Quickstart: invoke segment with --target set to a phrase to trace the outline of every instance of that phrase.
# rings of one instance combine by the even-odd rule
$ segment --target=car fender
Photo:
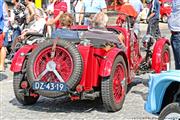
[[[151,113],[155,114],[160,112],[164,96],[167,89],[169,85],[173,82],[179,82],[180,84],[180,78],[179,80],[180,75],[180,71],[174,70],[166,72],[159,74],[155,75],[151,75],[149,81],[149,88],[148,93],[147,100],[145,104],[145,110]]]
[[[161,69],[161,65],[162,59],[161,60],[162,52],[163,48],[165,44],[171,45],[170,44],[170,43],[168,39],[164,38],[161,38],[157,40],[154,47],[152,57],[152,68],[150,68],[156,72],[156,73],[160,73]]]
[[[107,77],[110,76],[112,69],[113,64],[115,59],[117,55],[122,55],[124,58],[127,66],[127,70],[128,68],[127,57],[124,51],[118,48],[114,48],[108,52],[105,57],[102,61],[100,67],[99,75],[103,77]]]
[[[35,45],[24,45],[26,46],[21,47],[15,54],[12,60],[12,63],[10,69],[12,72],[18,72],[22,71],[23,64],[26,57],[28,57],[25,55],[31,51],[31,50],[35,48]]]

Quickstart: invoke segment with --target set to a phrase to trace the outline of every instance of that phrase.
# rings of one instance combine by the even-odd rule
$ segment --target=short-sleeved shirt
[[[134,18],[136,18],[138,14],[137,13],[133,6],[130,4],[124,4],[120,7],[119,7],[118,11],[126,14]]]
[[[83,3],[84,12],[95,13],[97,13],[101,11],[102,9],[107,8],[107,6],[105,0],[84,0]]]
[[[139,0],[129,0],[129,2],[135,9],[138,14],[142,11],[143,7],[143,5],[141,1]]]
[[[8,14],[6,10],[6,5],[4,1],[0,1],[1,6],[0,4],[1,8],[0,13],[1,11],[0,16],[0,31],[1,33],[4,32],[6,33],[8,30],[9,25],[8,22],[9,22],[8,19]]]
[[[168,20],[168,25],[170,30],[175,32],[179,32],[180,30],[180,0],[173,0],[172,5],[172,12]]]
[[[150,9],[148,17],[151,13],[155,13],[156,14],[152,17],[155,19],[159,19],[160,11],[160,7],[159,0],[153,0],[152,3],[152,4],[150,8]]]
[[[61,0],[57,0],[54,4],[54,18],[56,18],[59,14],[61,11],[66,12],[67,12],[67,6],[66,2],[62,2]],[[59,28],[60,26],[60,21],[57,21],[56,24],[56,28]]]
[[[39,20],[34,22],[30,27],[29,29],[32,30],[37,31],[39,33],[43,33],[44,27],[46,22],[44,18],[40,18]]]

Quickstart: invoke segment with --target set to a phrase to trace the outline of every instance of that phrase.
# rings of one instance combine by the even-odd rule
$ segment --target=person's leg
[[[173,50],[174,57],[175,63],[175,69],[176,69],[180,70],[180,32],[179,34],[175,34],[171,36],[171,42]]]
[[[19,36],[21,35],[21,32],[19,28],[18,28],[14,30],[13,33],[12,38],[12,42]]]
[[[0,51],[0,71],[4,71],[5,69],[5,65],[4,67],[6,55],[6,47],[2,47]]]
[[[3,46],[0,50],[0,71],[4,71],[5,70],[5,66],[4,63],[5,65],[6,51],[6,47],[8,44],[8,33],[6,33],[4,40]]]
[[[155,24],[155,28],[154,33],[155,31],[155,38],[157,38],[161,36],[159,25],[159,20],[158,19],[154,21],[156,22],[153,24]]]
[[[151,34],[156,40],[156,34],[157,24],[156,19],[153,19],[152,17],[151,24]]]
[[[152,35],[152,31],[153,23],[151,22],[153,22],[151,18],[148,23],[147,33],[145,34],[149,34]]]

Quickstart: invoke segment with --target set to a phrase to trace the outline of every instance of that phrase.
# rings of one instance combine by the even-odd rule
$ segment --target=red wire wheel
[[[56,55],[52,60],[51,57],[52,47],[49,47],[44,49],[40,52],[39,53],[35,60],[34,65],[33,71],[34,71],[35,78],[36,78],[45,70],[47,65],[49,61],[54,61],[56,65],[57,72],[60,73],[60,74],[65,82],[67,82],[69,79],[73,71],[73,67],[74,67],[73,61],[71,56],[67,50],[59,46],[57,46],[56,49]],[[57,78],[53,72],[48,72],[48,73],[44,75],[40,81],[47,82],[49,81],[54,82],[59,82],[58,78]]]
[[[166,43],[164,47],[163,46],[162,57],[161,70],[161,71],[165,71],[170,69],[171,66],[170,61],[170,50],[168,45]]]
[[[81,57],[78,50],[74,44],[70,42],[62,40],[58,40],[56,44],[55,50],[51,50],[54,43],[54,40],[49,40],[39,44],[37,48],[32,52],[28,60],[27,71],[27,77],[31,84],[35,81],[50,82],[60,82],[60,78],[56,75],[59,74],[63,80],[71,90],[73,90],[79,82],[81,80],[82,68],[82,62]],[[55,91],[51,91],[37,90],[38,93],[43,96],[48,97],[56,97],[64,95],[65,93]],[[55,69],[56,73],[51,70]],[[52,54],[54,54],[53,56],[52,58]]]
[[[116,68],[116,69],[114,73],[113,81],[113,85],[114,99],[117,104],[121,102],[125,94],[123,84],[122,86],[122,81],[125,80],[125,73],[124,66],[123,65],[119,63]]]
[[[120,56],[117,56],[114,62],[112,67],[112,71],[110,76],[106,78],[103,78],[102,82],[101,83],[101,93],[104,106],[105,107],[107,111],[114,112],[120,110],[122,108],[126,94],[127,86],[127,70],[125,62],[123,57],[119,55]]]

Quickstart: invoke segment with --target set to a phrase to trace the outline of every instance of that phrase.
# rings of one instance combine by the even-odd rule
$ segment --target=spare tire
[[[70,90],[76,89],[75,88],[81,79],[82,71],[82,61],[81,56],[76,46],[72,43],[67,41],[61,40],[57,40],[56,42],[53,40],[48,40],[44,42],[37,45],[39,46],[35,48],[37,49],[34,49],[28,59],[27,68],[27,76],[31,86],[34,81],[37,81],[38,76],[46,69],[46,65],[51,61],[51,62],[55,63],[56,68],[55,68],[58,73],[59,73]],[[54,72],[50,71],[49,71],[38,81],[45,82],[59,82],[59,80],[56,76]],[[53,91],[37,90],[37,94],[38,93],[43,96],[48,97],[58,97],[64,95],[65,93],[57,91]],[[54,50],[55,52],[53,59],[52,56],[52,47],[53,45],[56,46]]]

